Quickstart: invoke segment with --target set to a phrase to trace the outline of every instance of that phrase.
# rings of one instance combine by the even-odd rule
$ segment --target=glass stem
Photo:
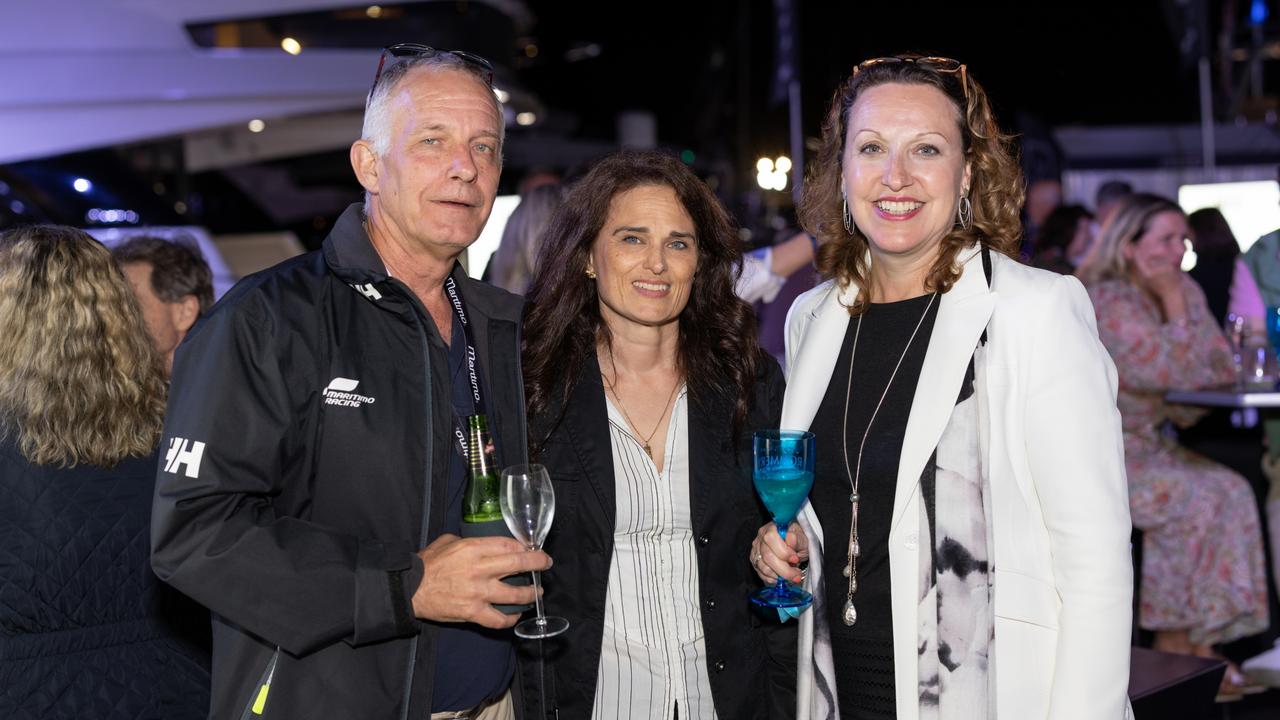
[[[537,571],[531,571],[532,579],[535,594],[536,624],[543,627],[546,623],[543,611],[543,606],[540,588],[540,573]]]
[[[775,588],[775,592],[780,595],[786,592],[786,591],[790,584],[779,575],[776,580]],[[781,538],[785,541],[788,528],[786,524],[775,522],[776,527]]]

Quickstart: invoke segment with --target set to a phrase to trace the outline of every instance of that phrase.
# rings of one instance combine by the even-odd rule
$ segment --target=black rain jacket
[[[453,426],[447,372],[431,368],[430,317],[408,287],[389,277],[363,229],[359,204],[344,212],[321,249],[244,279],[197,325],[177,353],[162,445],[152,525],[152,564],[158,576],[214,611],[211,718],[225,719],[338,718],[424,718],[430,715],[433,674],[437,626],[413,618],[411,598],[423,575],[417,551],[441,534]],[[525,462],[526,435],[518,337],[521,299],[470,279],[457,267],[454,272],[475,331],[490,419],[503,465]]]

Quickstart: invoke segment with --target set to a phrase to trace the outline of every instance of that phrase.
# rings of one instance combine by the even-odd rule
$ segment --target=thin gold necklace
[[[848,420],[853,370],[863,314],[858,317],[849,363],[849,373],[844,410],[844,421],[842,433],[842,445],[846,470],[850,483],[851,521],[849,542],[846,565],[842,572],[849,580],[846,600],[841,617],[846,626],[853,626],[858,616],[852,599],[857,589],[856,561],[860,554],[858,527],[860,472],[863,453],[870,430],[903,361],[937,297],[936,291],[931,296],[927,305],[898,360],[869,420],[858,449],[856,466],[852,471],[850,467],[847,441],[848,433]]]
[[[636,424],[629,416],[622,401],[613,384],[602,371],[601,376],[627,422],[631,430],[630,434],[641,446],[652,461],[653,457],[650,442],[670,410],[672,401],[681,384],[678,379],[674,384],[663,412],[653,430],[642,441]]]

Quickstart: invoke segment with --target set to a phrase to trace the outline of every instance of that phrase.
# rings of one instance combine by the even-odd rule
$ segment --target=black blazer
[[[754,609],[747,596],[761,586],[749,562],[749,544],[769,516],[756,495],[751,478],[751,430],[778,427],[785,384],[776,361],[761,352],[753,405],[736,442],[732,435],[733,399],[689,397],[690,504],[699,571],[701,613],[712,694],[718,717],[729,720],[795,717],[796,623],[779,624],[776,619]],[[564,635],[539,643],[521,643],[527,718],[590,719],[603,639],[603,621],[615,526],[615,481],[606,402],[598,364],[590,354],[567,406],[530,417],[532,449],[548,468],[555,487],[557,505],[554,523],[544,547],[555,563],[544,576],[546,612],[568,618],[571,627]]]

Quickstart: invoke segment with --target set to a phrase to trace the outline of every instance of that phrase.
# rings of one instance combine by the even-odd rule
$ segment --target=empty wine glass
[[[815,457],[815,436],[812,432],[783,430],[763,430],[753,433],[753,448],[754,460],[753,481],[757,492],[772,515],[779,534],[785,539],[787,530],[808,497],[814,479]],[[779,576],[775,585],[763,588],[751,595],[751,600],[758,605],[777,608],[791,608],[806,607],[812,602],[812,594],[788,582]]]
[[[541,465],[532,464],[513,466],[502,470],[499,497],[502,515],[514,538],[531,551],[540,549],[552,524],[555,505],[554,490],[546,468]],[[532,571],[532,579],[535,592],[536,617],[520,622],[514,630],[518,637],[529,639],[548,638],[564,632],[570,624],[564,618],[544,616],[540,587],[540,572]]]

